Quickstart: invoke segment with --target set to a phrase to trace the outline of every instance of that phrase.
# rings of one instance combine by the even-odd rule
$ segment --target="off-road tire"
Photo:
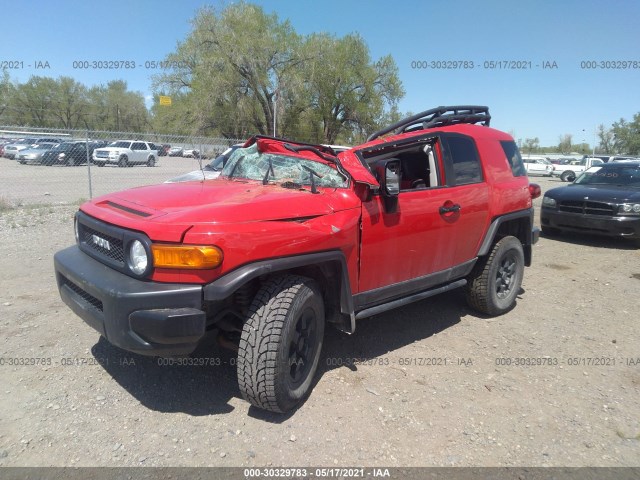
[[[118,166],[122,168],[130,166],[128,164],[128,158],[126,155],[122,155],[119,159],[118,162]]]
[[[516,237],[508,236],[498,241],[493,247],[490,254],[479,259],[468,278],[468,283],[466,287],[466,298],[469,305],[473,308],[483,313],[494,316],[503,314],[512,309],[515,305],[516,298],[520,290],[524,271],[524,256],[522,244]]]
[[[283,413],[291,410],[303,401],[309,392],[319,361],[324,332],[324,306],[319,289],[312,279],[295,275],[279,275],[267,279],[259,289],[251,304],[247,320],[243,327],[238,351],[237,372],[239,387],[243,397],[253,405],[269,411]],[[292,348],[297,337],[296,347]],[[301,335],[304,330],[308,335]]]

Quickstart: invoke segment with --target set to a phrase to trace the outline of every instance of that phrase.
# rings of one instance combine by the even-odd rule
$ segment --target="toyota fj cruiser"
[[[533,225],[532,199],[541,194],[538,185],[530,184],[513,137],[489,127],[490,117],[487,106],[439,107],[405,119],[371,135],[366,143],[336,155],[330,147],[261,136],[253,137],[233,153],[217,179],[141,187],[96,198],[82,205],[74,218],[77,244],[54,255],[58,288],[64,303],[115,346],[145,355],[178,356],[191,354],[208,331],[216,331],[223,343],[237,350],[238,383],[244,399],[261,408],[282,413],[294,408],[307,396],[318,364],[326,323],[353,334],[357,321],[455,288],[464,288],[469,305],[487,315],[499,315],[513,308],[539,232]]]

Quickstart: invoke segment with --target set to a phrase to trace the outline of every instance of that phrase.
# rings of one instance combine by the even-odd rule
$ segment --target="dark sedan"
[[[621,162],[604,164],[592,167],[583,173],[570,185],[552,189],[544,194],[540,216],[542,231],[548,234],[555,234],[565,231],[632,238],[640,245],[640,162]]]
[[[94,149],[100,148],[106,145],[107,141],[90,141],[88,145],[86,141],[68,141],[57,145],[43,155],[41,163],[48,166],[59,164],[71,166],[87,163],[87,159],[91,157]]]

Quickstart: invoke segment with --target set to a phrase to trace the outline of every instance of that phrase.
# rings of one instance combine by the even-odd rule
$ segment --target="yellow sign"
[[[162,106],[171,106],[172,102],[171,101],[171,97],[167,96],[159,96],[159,104]]]

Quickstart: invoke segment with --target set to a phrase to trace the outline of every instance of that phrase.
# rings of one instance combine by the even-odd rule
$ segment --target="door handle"
[[[440,214],[453,213],[457,213],[461,210],[461,206],[458,204],[451,204],[453,205],[444,206],[444,205],[439,208],[439,210]]]

